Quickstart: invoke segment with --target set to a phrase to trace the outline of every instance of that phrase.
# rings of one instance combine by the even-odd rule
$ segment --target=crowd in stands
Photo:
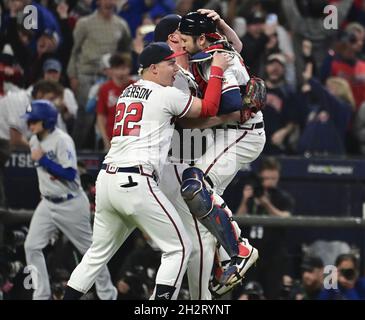
[[[1,3],[0,50],[0,95],[4,96],[21,91],[27,91],[29,95],[34,84],[41,79],[48,79],[60,82],[65,89],[61,111],[65,129],[72,134],[78,150],[108,150],[112,123],[113,107],[119,92],[131,82],[138,78],[138,56],[145,45],[153,40],[154,27],[163,16],[172,13],[184,14],[202,7],[214,9],[233,27],[243,43],[241,54],[250,73],[264,78],[268,89],[267,104],[264,114],[268,141],[264,153],[268,154],[333,155],[361,155],[364,149],[365,63],[363,59],[365,31],[365,6],[362,0],[314,1],[291,0],[285,1],[262,1],[256,0],[234,1],[212,1],[133,0],[123,1],[111,0],[53,1],[8,0]],[[327,4],[337,5],[336,26],[326,29],[324,9]],[[37,10],[37,28],[33,29],[26,25],[27,15],[23,9],[28,5],[33,5]]]

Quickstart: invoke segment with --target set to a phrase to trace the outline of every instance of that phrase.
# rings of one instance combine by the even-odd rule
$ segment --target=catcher
[[[225,255],[226,267],[218,272],[211,285],[212,294],[218,296],[227,292],[240,282],[249,268],[258,260],[258,251],[249,244],[247,239],[241,238],[241,231],[237,224],[232,218],[232,214],[220,196],[239,170],[256,159],[262,151],[266,140],[265,135],[262,111],[266,98],[266,92],[264,83],[260,78],[250,77],[239,54],[234,50],[230,44],[217,33],[216,22],[202,11],[189,13],[181,19],[179,29],[185,50],[191,55],[191,68],[200,90],[200,94],[204,96],[210,73],[210,67],[213,53],[217,51],[228,52],[232,57],[232,63],[224,73],[221,102],[218,114],[224,114],[240,110],[243,103],[246,108],[241,112],[241,123],[229,123],[215,129],[215,141],[197,162],[195,166],[184,170],[182,176],[181,193],[192,215],[196,217],[216,238],[224,250],[220,253]]]

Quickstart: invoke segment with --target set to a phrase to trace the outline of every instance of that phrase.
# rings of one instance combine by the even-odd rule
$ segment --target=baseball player
[[[86,195],[82,189],[77,171],[77,163],[75,147],[72,138],[66,133],[55,127],[57,120],[58,112],[54,105],[48,100],[33,100],[29,106],[24,116],[27,121],[28,126],[33,135],[30,140],[31,156],[36,165],[40,191],[42,198],[33,215],[27,237],[24,246],[28,266],[32,266],[31,273],[34,286],[33,300],[46,300],[51,298],[51,292],[45,259],[42,251],[47,245],[52,235],[56,229],[60,229],[83,255],[91,244],[92,235],[90,219],[89,202]],[[99,298],[105,300],[117,299],[117,290],[112,284],[110,275],[105,265],[102,269],[96,281],[96,288]]]
[[[189,259],[187,271],[188,277],[190,297],[195,300],[199,299],[211,299],[211,294],[208,288],[216,245],[216,239],[202,224],[198,223],[196,218],[191,214],[185,202],[180,194],[181,176],[183,171],[188,167],[191,160],[190,155],[184,157],[186,151],[191,151],[191,144],[190,135],[188,138],[182,141],[182,150],[178,159],[174,159],[174,155],[170,157],[163,169],[159,186],[161,190],[172,203],[180,215],[190,239],[192,242],[192,252]],[[174,14],[170,14],[161,19],[156,26],[154,33],[154,41],[165,41],[174,51],[181,51],[183,47],[180,33],[178,27],[181,20],[181,16]],[[188,71],[189,65],[187,55],[183,55],[177,58],[177,62],[179,69],[174,81],[173,86],[187,93],[191,92],[195,95],[199,95],[198,87],[193,75]],[[239,39],[234,32],[215,11],[205,9],[200,11],[215,20],[219,20],[222,31],[228,36],[237,50],[241,51],[242,45]],[[210,127],[229,120],[229,114],[227,118],[222,117],[206,120],[199,119],[199,121],[188,119],[177,120],[177,124],[181,124],[185,127]],[[184,136],[181,131],[175,131],[171,142],[173,143],[180,140],[178,139]],[[187,163],[181,163],[180,159],[182,159]]]
[[[216,130],[214,143],[197,162],[196,167],[188,168],[183,172],[181,189],[182,195],[190,210],[209,231],[216,237],[231,259],[230,263],[220,278],[220,285],[230,286],[238,283],[250,267],[258,258],[258,251],[250,245],[247,240],[240,237],[241,231],[236,223],[232,221],[232,214],[226,206],[220,196],[236,174],[242,167],[256,159],[261,152],[265,143],[265,134],[263,128],[263,116],[260,110],[263,105],[265,90],[263,83],[260,79],[250,78],[239,55],[231,47],[226,41],[222,40],[217,31],[214,20],[197,12],[192,12],[181,18],[179,29],[184,45],[184,49],[191,54],[192,70],[201,92],[205,93],[206,81],[209,77],[211,56],[212,52],[221,51],[231,52],[235,62],[225,71],[221,102],[219,112],[225,114],[236,110],[242,103],[241,91],[245,85],[245,100],[258,94],[258,101],[248,101],[247,106],[242,113],[242,125],[235,123],[229,123],[220,130]],[[212,191],[214,201],[210,201]]]
[[[140,55],[139,59],[142,79],[126,88],[118,98],[111,148],[106,156],[96,182],[96,207],[93,242],[90,248],[72,274],[67,286],[64,299],[76,299],[89,290],[101,268],[107,263],[133,230],[137,227],[146,233],[162,251],[161,265],[156,276],[156,286],[151,299],[176,299],[191,251],[191,244],[182,222],[174,207],[161,191],[156,182],[161,175],[161,170],[166,159],[170,144],[175,118],[187,117],[191,118],[215,116],[219,106],[223,72],[229,64],[227,55],[218,54],[213,58],[212,69],[208,83],[206,97],[201,100],[172,87],[175,75],[178,71],[175,57],[186,53],[173,52],[166,43],[156,42],[147,46]]]

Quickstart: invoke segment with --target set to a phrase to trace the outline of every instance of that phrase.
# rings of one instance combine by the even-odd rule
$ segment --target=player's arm
[[[76,177],[77,173],[76,169],[71,165],[73,164],[72,160],[74,156],[71,151],[68,151],[67,143],[63,141],[60,141],[57,147],[57,153],[56,158],[60,160],[60,163],[58,163],[48,157],[44,152],[39,146],[33,146],[31,152],[31,157],[33,161],[37,161],[39,165],[45,169],[49,173],[57,178],[69,181],[74,181]],[[32,146],[32,139],[31,144]]]
[[[225,71],[224,75],[225,81],[222,87],[221,96],[222,94],[219,110],[219,114],[226,114],[242,110],[243,106],[242,97],[240,92],[240,88],[235,74],[233,68],[230,68]]]
[[[220,103],[223,77],[224,70],[228,67],[229,58],[227,54],[215,53],[212,62],[210,75],[207,86],[205,94],[203,100],[192,96],[192,104],[189,109],[183,116],[187,118],[206,118],[213,117],[217,115]]]
[[[228,122],[236,122],[240,121],[241,117],[241,113],[238,111],[229,114],[212,117],[204,119],[200,118],[191,119],[183,118],[177,120],[178,124],[183,128],[196,129],[194,128],[200,129],[204,129],[213,127]]]
[[[231,43],[233,47],[237,52],[241,52],[243,45],[237,34],[235,32],[220,16],[218,13],[213,10],[207,9],[198,9],[198,13],[205,14],[209,17],[216,21],[218,27],[222,34],[224,34],[229,42],[231,42]]]
[[[77,173],[75,169],[71,167],[65,168],[63,167],[59,164],[50,159],[44,154],[38,161],[39,165],[43,167],[45,169],[52,175],[58,178],[63,179],[69,181],[74,181]]]

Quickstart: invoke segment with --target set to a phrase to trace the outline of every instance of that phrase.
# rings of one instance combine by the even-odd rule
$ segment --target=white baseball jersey
[[[234,55],[233,61],[225,71],[223,75],[224,76],[224,80],[222,84],[222,94],[231,91],[229,90],[239,89],[239,86],[246,85],[250,77],[241,59],[236,55]],[[199,63],[200,67],[197,70],[202,78],[207,82],[210,76],[210,72],[211,60],[210,60]],[[244,123],[248,125],[254,123],[263,122],[263,116],[261,110],[252,118]]]
[[[193,98],[191,94],[184,93],[173,87],[164,87],[154,82],[143,80],[139,81],[127,87],[119,97],[116,108],[116,114],[112,140],[110,149],[104,160],[104,164],[112,164],[123,167],[142,165],[159,175],[166,160],[171,141],[174,125],[174,117],[182,118],[191,107]]]
[[[30,140],[30,146],[31,150],[41,148],[46,154],[49,159],[59,164],[64,168],[73,168],[77,171],[77,161],[76,152],[73,140],[68,134],[57,128],[46,137],[40,142],[35,134]],[[75,194],[81,191],[81,185],[78,173],[74,181],[68,181],[55,177],[47,171],[44,167],[40,166],[36,163],[37,172],[38,176],[40,193],[44,196],[53,197],[60,197],[69,194]]]
[[[17,92],[12,92],[5,96],[0,99],[0,138],[7,140],[10,140],[10,135],[9,128],[14,128],[15,129],[27,137],[31,136],[30,130],[29,132],[25,119],[22,118],[26,111],[26,109],[30,103],[31,99],[25,90]]]
[[[190,93],[194,95],[195,96],[197,96],[198,89],[198,85],[195,81],[194,76],[189,71],[184,69],[180,66],[179,65],[179,70],[175,77],[174,84],[173,82],[173,87],[177,88],[185,93],[189,94]]]

